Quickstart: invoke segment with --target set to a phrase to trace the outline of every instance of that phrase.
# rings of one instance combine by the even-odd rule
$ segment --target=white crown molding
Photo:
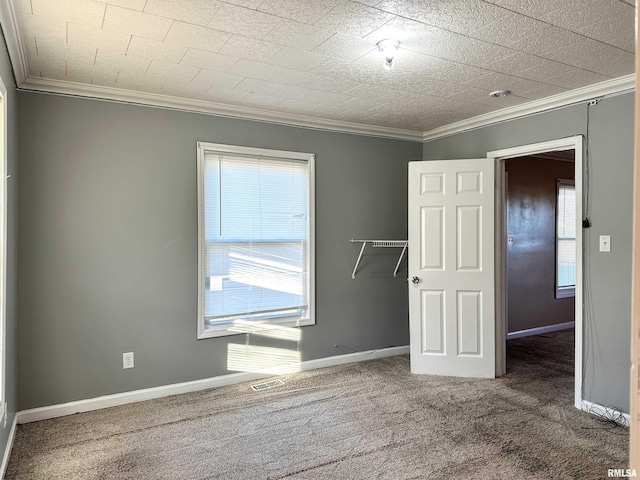
[[[16,84],[19,86],[26,80],[28,70],[24,48],[18,29],[17,19],[12,1],[8,0],[0,0],[0,22],[9,54],[10,59],[14,72]]]
[[[475,117],[424,132],[361,124],[279,112],[274,112],[248,107],[222,104],[200,100],[70,82],[61,80],[27,77],[19,86],[21,90],[50,93],[164,108],[280,124],[291,126],[412,141],[425,142],[490,125],[574,104],[592,99],[635,89],[635,73],[596,84]]]
[[[22,424],[105,408],[123,405],[142,401],[217,387],[251,381],[275,376],[271,374],[242,372],[203,379],[126,392],[60,404],[30,409],[21,411],[16,414],[17,423]],[[398,346],[340,355],[301,362],[300,371],[304,371],[392,356],[409,354],[409,346]]]
[[[91,98],[158,107],[230,117],[323,130],[421,142],[423,132],[379,126],[367,125],[280,112],[274,112],[248,107],[216,103],[203,100],[191,99],[94,85],[82,84],[60,80],[29,77],[18,86],[22,90],[50,93]]]
[[[635,89],[635,74],[628,75],[572,90],[567,92],[485,114],[426,131],[423,136],[423,142],[425,142],[513,119],[562,107],[612,94]]]

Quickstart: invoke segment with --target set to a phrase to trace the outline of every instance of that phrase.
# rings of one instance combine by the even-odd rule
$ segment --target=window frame
[[[2,204],[0,208],[0,329],[0,419],[5,427],[7,420],[6,373],[7,359],[6,355],[7,317],[7,293],[8,223],[7,191],[8,167],[8,92],[3,80],[0,77],[0,127],[2,138],[0,165],[0,200]]]
[[[560,188],[563,186],[573,186],[575,192],[575,179],[564,179],[558,178],[556,181],[555,206],[556,204],[555,213],[555,253],[554,258],[555,280],[555,298],[558,299],[575,297],[575,284],[572,286],[564,286],[562,287],[558,285],[558,260],[559,242],[558,227],[559,205],[559,198]],[[577,242],[576,238],[573,240]]]
[[[233,324],[220,325],[214,328],[205,328],[204,303],[205,290],[204,267],[205,240],[204,235],[204,167],[205,153],[236,155],[303,161],[308,164],[308,207],[309,211],[308,232],[308,247],[309,251],[308,260],[309,275],[308,282],[308,318],[292,320],[286,317],[279,319],[270,319],[261,324],[284,326],[302,326],[315,325],[315,154],[230,145],[202,142],[197,142],[197,186],[198,264],[197,339],[203,339],[247,333],[244,331],[232,330]]]

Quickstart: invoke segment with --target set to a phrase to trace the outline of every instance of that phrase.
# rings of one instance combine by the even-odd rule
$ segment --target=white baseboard
[[[605,407],[599,404],[585,400],[582,400],[581,410],[596,415],[593,411],[601,411],[603,412],[608,411],[617,416],[622,416],[626,420],[626,424],[619,422],[618,423],[623,426],[629,427],[631,423],[631,419],[630,415],[619,410]]]
[[[408,354],[410,351],[410,346],[400,346],[398,347],[391,347],[347,354],[333,356],[302,362],[302,367],[301,371],[306,371],[315,369],[363,361],[379,358]]]
[[[570,321],[572,322],[567,322],[558,324],[534,328],[512,332],[507,334],[507,340],[532,336],[548,333],[569,329],[575,328],[575,321]]]
[[[269,377],[274,375],[246,372],[230,374],[199,380],[168,385],[103,396],[61,404],[24,410],[17,413],[15,422],[22,424],[111,407],[179,394],[250,381]],[[390,356],[409,354],[409,346],[399,346],[335,356],[301,362],[300,371],[305,371],[320,368],[363,361]]]
[[[0,469],[0,479],[4,479],[6,471],[10,457],[17,427],[17,422],[18,418],[16,413],[13,420],[10,431],[7,441]]]

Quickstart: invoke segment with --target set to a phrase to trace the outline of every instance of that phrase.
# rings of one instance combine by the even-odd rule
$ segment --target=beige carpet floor
[[[509,341],[508,375],[498,380],[459,379],[410,375],[408,356],[393,357],[284,376],[285,386],[253,393],[246,383],[23,425],[18,429],[6,479],[225,479],[385,479],[511,479],[606,479],[608,468],[627,468],[628,435],[625,429],[604,429],[595,417],[572,407],[572,331]]]

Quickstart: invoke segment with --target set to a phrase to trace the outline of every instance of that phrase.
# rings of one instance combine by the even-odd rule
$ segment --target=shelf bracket
[[[368,242],[364,241],[361,248],[354,268],[352,274],[352,279],[356,279],[356,272],[358,268],[360,261],[366,246],[367,243]],[[354,242],[352,239],[352,243]]]
[[[408,247],[408,240],[361,240],[351,239],[350,243],[363,243],[361,248],[352,273],[352,279],[356,279],[356,273],[366,246],[369,242],[373,247],[384,248],[403,248],[393,273],[393,278],[397,277],[398,270]]]
[[[407,249],[407,244],[405,244],[402,250],[401,254],[397,263],[393,274],[394,278],[397,277],[398,270],[404,256]]]

